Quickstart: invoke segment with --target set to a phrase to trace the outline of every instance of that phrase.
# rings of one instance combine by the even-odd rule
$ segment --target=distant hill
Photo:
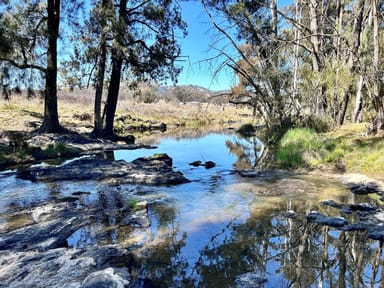
[[[158,86],[157,91],[159,98],[164,99],[170,101],[177,101],[186,103],[187,102],[197,102],[208,103],[208,102],[220,104],[229,102],[225,96],[215,97],[216,96],[225,93],[227,91],[212,91],[206,88],[200,86],[192,85],[179,85],[175,86]]]
[[[191,102],[223,104],[228,102],[227,96],[217,96],[229,91],[212,91],[206,88],[194,85],[161,86],[158,86],[154,84],[149,84],[143,83],[138,86],[136,90],[132,89],[130,86],[122,84],[120,91],[119,98],[121,100],[130,99],[139,102],[150,103],[154,103],[162,100],[168,102],[176,102],[187,103]],[[86,89],[79,89],[77,88],[72,91],[62,88],[59,92],[59,97],[82,99],[83,101],[92,102],[94,98],[94,89],[90,88]],[[104,97],[107,95],[105,90]]]

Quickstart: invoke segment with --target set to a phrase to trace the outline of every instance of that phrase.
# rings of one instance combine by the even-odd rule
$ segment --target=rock
[[[316,211],[311,211],[306,217],[309,222],[318,223],[316,224],[326,225],[332,227],[340,227],[344,226],[348,224],[348,222],[345,218],[341,217],[329,217],[322,214]]]
[[[285,215],[286,218],[295,219],[298,217],[297,213],[295,212],[296,211],[290,210],[286,212]]]
[[[134,212],[133,214],[132,214],[125,217],[121,222],[124,225],[130,225],[134,227],[145,228],[146,228],[150,226],[150,222],[148,218],[147,211],[146,209],[145,209]]]
[[[372,184],[367,185],[365,184],[358,184],[351,186],[350,189],[354,194],[363,195],[374,193],[376,193],[380,192],[376,185]]]
[[[367,226],[360,222],[352,224],[349,224],[339,228],[340,230],[345,231],[367,231]]]
[[[350,209],[354,211],[361,211],[368,212],[372,212],[377,210],[377,207],[369,203],[359,203],[357,204],[353,204],[349,205]]]
[[[88,215],[78,215],[77,211],[69,210],[69,207],[64,203],[60,208],[54,208],[57,210],[48,215],[43,216],[42,214],[32,216],[39,222],[34,224],[11,231],[6,234],[1,236],[0,241],[0,251],[3,250],[13,249],[15,251],[25,251],[35,249],[42,251],[49,249],[53,249],[67,246],[67,238],[73,233],[81,227],[91,222],[87,216]]]
[[[33,167],[18,171],[16,176],[20,178],[33,181],[44,181],[49,182],[69,180],[69,181],[82,180],[103,180],[108,179],[109,182],[116,183],[127,183],[154,185],[169,185],[180,184],[190,182],[182,173],[172,169],[172,160],[167,154],[159,154],[152,157],[141,157],[129,163],[122,160],[118,161],[113,161],[105,159],[99,159],[95,157],[83,157],[63,164],[58,166],[38,167]]]
[[[204,163],[201,162],[203,161],[197,160],[196,161],[190,162],[189,165],[196,167],[200,166],[204,166],[207,170],[208,169],[212,168],[216,166],[216,163],[212,161],[207,161]]]
[[[189,165],[192,166],[197,167],[202,165],[202,161],[198,160],[196,161],[190,162]]]
[[[335,208],[342,208],[343,205],[340,204],[335,202],[334,200],[326,200],[320,203],[325,206],[329,206]]]
[[[127,287],[128,284],[129,286],[129,281],[123,278],[125,278],[130,277],[128,273],[124,271],[126,275],[123,275],[126,277],[122,277],[121,272],[117,274],[113,268],[108,268],[103,270],[94,272],[87,276],[87,278],[85,279],[80,287],[83,288],[122,288]]]
[[[217,165],[212,161],[207,161],[204,163],[204,167],[207,169],[209,169],[214,167]]]
[[[371,239],[376,240],[383,241],[384,239],[384,230],[376,230],[372,231],[368,232],[368,233],[367,237]]]
[[[172,167],[173,163],[173,161],[171,157],[170,157],[165,153],[162,153],[158,154],[154,154],[153,156],[149,157],[139,157],[131,162],[137,165],[142,166],[144,167],[149,165],[152,166],[158,162],[158,163],[162,163],[161,162],[171,167]]]
[[[343,184],[349,187],[353,193],[358,194],[365,194],[374,193],[383,194],[384,192],[384,182],[376,179],[371,178],[361,174],[355,173],[346,173],[339,177],[338,176],[338,180]]]

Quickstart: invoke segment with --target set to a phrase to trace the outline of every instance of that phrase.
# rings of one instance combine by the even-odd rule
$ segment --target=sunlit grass
[[[317,134],[313,130],[297,128],[287,131],[281,139],[276,150],[276,159],[279,166],[285,168],[309,168],[334,169],[349,172],[358,172],[376,176],[383,177],[384,173],[384,139],[381,135],[373,136],[365,136],[366,124],[348,124],[330,132]]]
[[[294,129],[291,129],[286,132],[281,139],[278,146],[276,154],[277,164],[285,168],[297,168],[310,165],[311,157],[315,153],[322,148],[322,144],[318,135],[314,130],[306,128],[298,128]]]

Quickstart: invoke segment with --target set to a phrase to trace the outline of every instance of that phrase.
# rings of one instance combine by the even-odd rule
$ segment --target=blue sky
[[[223,70],[217,77],[213,78],[214,71],[220,63],[220,60],[209,63],[203,60],[216,56],[217,52],[209,48],[213,43],[216,33],[213,28],[207,15],[202,6],[200,1],[181,1],[182,11],[182,16],[188,25],[188,36],[181,41],[181,54],[186,57],[182,59],[187,61],[179,63],[184,67],[182,72],[178,79],[178,85],[198,85],[213,90],[225,90],[236,84],[236,78],[229,68]],[[292,3],[294,0],[278,0],[279,7]]]
[[[217,77],[213,78],[213,74],[219,61],[210,62],[205,60],[217,55],[217,52],[209,48],[212,43],[215,36],[215,32],[212,27],[212,25],[200,2],[201,1],[189,1],[187,2],[182,2],[182,16],[188,25],[188,36],[181,41],[181,53],[185,62],[181,63],[184,68],[182,73],[179,77],[178,84],[183,85],[188,85],[188,84],[201,86],[213,90],[222,90],[229,89],[234,84],[236,80],[232,72],[228,69],[227,69],[220,73]]]

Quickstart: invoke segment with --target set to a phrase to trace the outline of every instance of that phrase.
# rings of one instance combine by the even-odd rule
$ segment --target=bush
[[[277,150],[276,154],[276,158],[277,162],[281,167],[288,168],[298,168],[302,166],[308,166],[311,159],[310,158],[315,156],[322,148],[322,144],[317,133],[313,129],[303,128],[294,128],[287,131],[280,140]]]
[[[49,144],[46,149],[42,150],[41,154],[43,158],[47,158],[66,157],[70,157],[78,155],[80,151],[78,149],[71,147],[68,146],[63,143],[57,143],[55,144]]]
[[[299,128],[306,128],[311,129],[317,132],[318,133],[322,133],[330,131],[333,126],[333,120],[326,117],[321,117],[313,115],[305,115],[300,118],[295,120],[295,122],[294,127]]]

